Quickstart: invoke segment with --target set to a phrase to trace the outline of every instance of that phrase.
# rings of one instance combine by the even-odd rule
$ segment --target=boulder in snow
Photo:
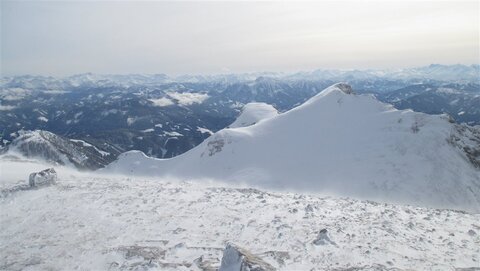
[[[321,229],[316,238],[313,240],[313,244],[318,246],[321,245],[326,245],[330,244],[335,245],[337,244],[331,240],[328,234],[328,230],[326,229]]]
[[[29,179],[29,183],[30,187],[34,187],[48,185],[55,184],[57,180],[57,174],[54,168],[49,168],[39,172],[35,172],[30,174]]]
[[[220,268],[219,271],[271,271],[276,270],[274,267],[264,261],[260,258],[252,254],[248,251],[233,244],[229,243],[224,250]]]

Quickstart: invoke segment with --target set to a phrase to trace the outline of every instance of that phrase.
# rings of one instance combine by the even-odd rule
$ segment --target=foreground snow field
[[[461,211],[419,208],[409,206],[382,204],[345,198],[322,197],[299,194],[261,191],[256,189],[227,187],[221,184],[190,181],[186,182],[163,179],[134,179],[126,177],[87,175],[57,167],[58,180],[56,185],[35,189],[20,189],[20,181],[28,185],[28,172],[21,172],[42,166],[37,164],[2,160],[0,164],[2,188],[0,203],[0,270],[214,270],[220,266],[224,247],[231,242],[248,250],[279,270],[382,270],[392,268],[422,270],[451,270],[455,268],[480,267],[480,215]]]

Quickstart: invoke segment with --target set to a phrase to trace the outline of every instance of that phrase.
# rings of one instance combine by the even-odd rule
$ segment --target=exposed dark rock
[[[334,85],[345,93],[348,94],[355,94],[355,93],[350,85],[345,83],[338,83],[336,84]]]
[[[477,126],[473,127],[462,124],[454,124],[455,129],[447,140],[448,143],[456,147],[460,150],[471,163],[475,168],[480,168],[480,130]]]
[[[248,251],[233,244],[229,243],[226,247],[224,251],[219,271],[271,271],[276,270],[274,267],[267,263],[257,256],[254,255]]]
[[[335,245],[337,244],[331,240],[328,234],[328,230],[324,228],[325,229],[320,230],[320,231],[317,236],[313,241],[313,244],[316,245],[326,245],[330,244]]]

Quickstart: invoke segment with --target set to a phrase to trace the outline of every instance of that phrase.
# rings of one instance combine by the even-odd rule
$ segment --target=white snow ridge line
[[[480,129],[452,123],[445,115],[429,115],[408,110],[396,110],[391,105],[382,103],[370,95],[356,95],[349,85],[340,82],[324,90],[300,106],[279,115],[270,106],[263,104],[248,105],[234,124],[235,128],[226,128],[212,135],[201,144],[183,155],[169,159],[152,159],[137,151],[131,151],[124,154],[102,171],[109,173],[116,173],[157,177],[173,176],[185,179],[212,179],[236,184],[240,183],[270,189],[288,189],[292,191],[325,192],[340,196],[433,207],[480,211]]]

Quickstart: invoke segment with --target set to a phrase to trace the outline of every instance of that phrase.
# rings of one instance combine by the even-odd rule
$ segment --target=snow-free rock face
[[[278,115],[278,111],[271,105],[264,103],[249,103],[244,106],[240,115],[229,127],[230,128],[246,127],[255,124],[261,120],[270,118]]]
[[[57,180],[57,174],[54,168],[50,168],[37,172],[31,173],[29,176],[29,183],[30,187],[36,187],[55,184]]]
[[[219,271],[271,271],[276,270],[275,268],[258,257],[254,255],[246,250],[235,245],[229,242],[224,250],[220,268],[219,267]]]
[[[318,192],[376,200],[414,204],[445,208],[456,208],[480,211],[480,171],[475,166],[476,150],[480,149],[478,135],[477,128],[469,127],[465,133],[443,115],[429,115],[408,110],[397,110],[390,105],[380,102],[371,95],[355,95],[348,85],[336,83],[294,109],[259,122],[248,127],[223,129],[211,136],[200,145],[181,156],[165,160],[153,159],[142,156],[123,156],[106,168],[106,172],[156,176],[162,175],[183,178],[206,178],[265,187],[284,188],[291,190]]]

